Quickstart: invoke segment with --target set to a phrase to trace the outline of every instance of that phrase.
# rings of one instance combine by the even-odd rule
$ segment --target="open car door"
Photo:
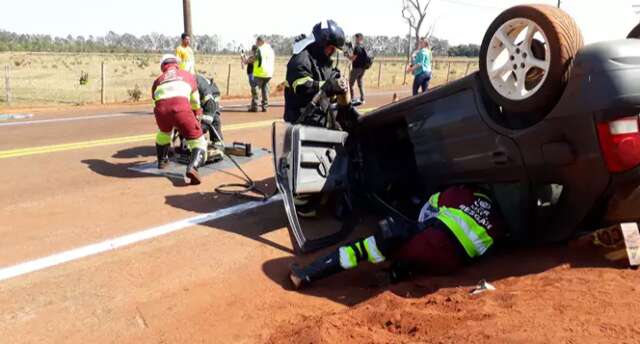
[[[345,147],[348,136],[346,132],[317,127],[298,125],[280,122],[275,122],[273,126],[272,139],[276,184],[283,197],[284,204],[296,250],[303,253],[313,251],[333,244],[345,238],[353,228],[355,224],[354,220],[339,220],[334,216],[318,216],[312,219],[299,218],[296,208],[296,198],[302,196],[315,198],[320,206],[319,212],[332,211],[328,209],[329,199],[336,194],[344,194],[348,187],[348,169],[349,161]]]

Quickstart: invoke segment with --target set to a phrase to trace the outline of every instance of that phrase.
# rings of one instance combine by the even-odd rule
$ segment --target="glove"
[[[322,90],[329,98],[334,96],[347,94],[349,90],[348,85],[345,79],[341,78],[338,79],[334,78],[329,78],[322,86]]]

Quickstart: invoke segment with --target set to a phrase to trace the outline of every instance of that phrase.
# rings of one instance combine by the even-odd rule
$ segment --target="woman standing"
[[[415,54],[411,65],[409,66],[408,71],[414,74],[413,95],[417,95],[421,89],[423,93],[427,92],[432,75],[432,66],[431,68],[432,54],[427,38],[422,38],[419,42],[419,49]]]

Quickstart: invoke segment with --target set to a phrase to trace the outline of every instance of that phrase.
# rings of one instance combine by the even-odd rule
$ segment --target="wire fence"
[[[0,71],[3,75],[0,84],[0,107],[49,104],[75,104],[138,102],[151,100],[150,89],[154,79],[159,75],[158,62],[161,55],[151,54],[76,54],[54,53],[0,53]],[[241,64],[239,57],[227,55],[199,55],[197,59],[197,71],[215,80],[224,97],[249,97],[250,91],[246,70]],[[366,89],[397,89],[411,86],[412,76],[406,73],[406,60],[398,58],[381,58],[376,60],[372,67],[366,72],[364,80]],[[477,59],[435,59],[433,65],[433,76],[432,85],[439,85],[465,76],[479,69]],[[272,82],[272,90],[276,95],[283,90],[276,86],[284,82],[287,58],[277,58],[275,73]],[[339,67],[347,76],[350,70],[349,62],[342,57]]]

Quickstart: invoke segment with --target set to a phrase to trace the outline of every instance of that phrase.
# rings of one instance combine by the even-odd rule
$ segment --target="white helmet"
[[[175,55],[171,54],[166,54],[162,56],[160,63],[161,68],[166,64],[170,64],[168,63],[174,64],[178,64],[179,62],[178,58]]]

